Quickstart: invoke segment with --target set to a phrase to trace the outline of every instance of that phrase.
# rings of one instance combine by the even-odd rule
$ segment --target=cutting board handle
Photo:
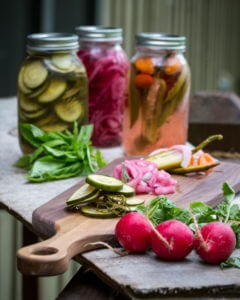
[[[89,235],[88,231],[85,234],[81,233],[78,235],[75,234],[75,230],[67,232],[59,232],[51,238],[41,242],[19,249],[17,253],[17,265],[20,272],[27,275],[46,276],[57,275],[63,273],[67,270],[70,259],[76,255],[87,251],[95,249],[100,247],[93,245],[89,245],[89,243],[100,241],[108,241],[113,238],[113,234],[107,235]]]

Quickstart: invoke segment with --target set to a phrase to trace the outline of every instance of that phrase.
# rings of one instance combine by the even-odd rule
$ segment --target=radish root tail
[[[172,243],[169,243],[166,238],[163,237],[161,233],[160,235],[160,232],[158,232],[152,223],[152,222],[149,221],[153,230],[157,236],[164,244],[167,248],[169,250],[173,249],[172,248]]]
[[[191,215],[193,219],[194,225],[196,231],[196,235],[199,239],[201,242],[201,247],[203,247],[205,251],[206,250],[207,252],[208,248],[208,245],[206,241],[204,239],[199,228],[199,226],[196,218],[192,210],[191,209],[189,210]]]
[[[129,254],[129,252],[127,251],[121,250],[117,250],[117,249],[112,247],[108,244],[104,242],[98,241],[96,242],[88,243],[84,245],[84,247],[91,246],[103,246],[107,248],[116,254],[121,256],[125,256]]]

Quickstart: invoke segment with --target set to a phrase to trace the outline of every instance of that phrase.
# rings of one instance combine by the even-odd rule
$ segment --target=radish
[[[202,227],[201,230],[195,224],[196,230],[196,236],[194,244],[196,251],[201,258],[206,262],[213,264],[217,264],[226,260],[230,256],[234,249],[236,244],[236,240],[235,235],[233,231],[230,226],[224,223],[220,222],[210,222]]]
[[[192,251],[194,242],[194,236],[192,232],[187,225],[177,220],[169,220],[161,223],[152,231],[151,238],[151,243],[152,249],[158,257],[167,260],[179,260],[183,259]]]
[[[147,250],[150,246],[150,239],[151,235],[152,227],[150,223],[145,216],[140,213],[136,212],[130,212],[123,216],[118,222],[115,229],[115,234],[118,241],[123,248],[128,251],[133,252],[143,252]]]

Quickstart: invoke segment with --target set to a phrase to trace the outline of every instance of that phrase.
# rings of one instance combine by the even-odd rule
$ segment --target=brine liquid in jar
[[[176,144],[185,144],[187,137],[190,84],[190,72],[188,64],[183,55],[183,51],[185,48],[185,38],[173,35],[144,33],[137,35],[137,52],[131,61],[130,78],[129,82],[128,99],[125,106],[124,117],[123,144],[125,152],[130,155],[137,155],[148,154],[155,150],[155,149],[169,147]]]
[[[127,92],[127,77],[129,66],[128,58],[121,46],[122,38],[122,28],[94,26],[80,26],[75,29],[79,37],[79,47],[78,55],[84,64],[88,75],[89,83],[89,120],[94,126],[92,141],[95,146],[105,147],[118,145],[121,143],[122,135],[123,113]]]
[[[28,37],[28,57],[22,65],[18,77],[18,117],[19,123],[27,123],[32,124],[47,132],[61,132],[67,129],[71,130],[75,121],[80,125],[88,123],[88,105],[87,101],[88,97],[87,78],[85,68],[79,60],[75,52],[78,47],[78,41],[77,36],[73,35],[59,34],[33,34]],[[19,131],[19,139],[21,148],[24,153],[28,153],[33,151],[32,147],[22,136]],[[50,47],[49,43],[52,43],[52,47]]]

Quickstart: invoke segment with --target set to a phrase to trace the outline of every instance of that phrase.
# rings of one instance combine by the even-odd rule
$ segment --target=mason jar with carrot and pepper
[[[185,144],[187,137],[188,119],[190,80],[190,72],[188,64],[183,54],[185,47],[185,37],[181,36],[164,34],[148,33],[136,34],[137,50],[131,61],[131,67],[128,96],[128,100],[125,105],[123,135],[123,145],[126,153],[132,155],[147,154],[158,148],[168,147],[177,144]]]

